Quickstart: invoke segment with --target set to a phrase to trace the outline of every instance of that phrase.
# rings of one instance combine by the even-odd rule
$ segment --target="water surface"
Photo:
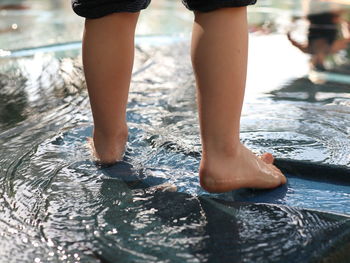
[[[0,258],[7,262],[190,262],[218,262],[236,260],[240,262],[301,262],[328,256],[348,242],[350,186],[343,184],[288,175],[288,185],[269,191],[242,190],[218,195],[210,195],[199,187],[197,173],[201,152],[195,96],[195,86],[190,64],[188,43],[191,17],[182,7],[171,1],[155,2],[149,13],[162,16],[164,9],[173,14],[174,28],[150,26],[145,13],[139,31],[145,34],[137,38],[136,60],[127,114],[130,133],[124,163],[102,169],[92,161],[86,141],[92,130],[92,120],[81,67],[79,49],[66,45],[58,47],[55,43],[77,41],[81,26],[75,23],[71,30],[57,29],[63,34],[51,40],[45,38],[29,39],[26,31],[0,34],[1,50],[18,50],[22,55],[0,58],[0,213]],[[260,32],[251,34],[248,84],[241,126],[241,140],[256,152],[270,151],[278,157],[350,167],[350,150],[349,137],[350,117],[349,84],[336,82],[316,84],[309,79],[308,56],[293,48],[279,28],[267,35]],[[24,2],[32,8],[27,10],[8,11],[9,23],[17,15],[25,14],[33,19],[35,13],[41,17],[67,14],[70,6],[47,1]],[[251,16],[256,13],[265,18],[278,19],[300,12],[300,8],[290,11],[290,1],[285,6],[269,5],[261,0],[262,5],[251,9]],[[81,21],[73,15],[61,20],[68,25],[72,21]],[[49,28],[56,20],[47,18],[41,25]],[[169,186],[164,191],[153,186],[165,183]],[[50,49],[32,48],[53,43]],[[32,35],[40,34],[40,25]],[[251,25],[259,24],[253,18]]]

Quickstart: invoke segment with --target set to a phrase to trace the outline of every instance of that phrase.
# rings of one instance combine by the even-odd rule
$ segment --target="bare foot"
[[[217,155],[204,157],[201,162],[199,174],[201,186],[209,192],[225,192],[242,188],[251,188],[270,189],[286,183],[287,179],[277,167],[273,165],[274,158],[271,154],[266,153],[259,157],[254,154],[242,144],[239,144],[235,152],[230,155],[226,155],[218,153]]]
[[[90,147],[93,158],[97,161],[103,164],[112,164],[116,162],[121,160],[125,151],[125,147],[127,140],[127,136],[128,138],[127,132],[124,132],[119,135],[108,138],[107,136],[100,136],[94,131],[94,138],[88,138],[88,143]]]

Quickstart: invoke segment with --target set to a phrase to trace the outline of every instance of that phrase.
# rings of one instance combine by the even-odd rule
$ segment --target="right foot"
[[[274,157],[270,154],[265,154],[259,158],[242,144],[239,144],[235,152],[229,155],[225,155],[219,153],[213,156],[203,158],[201,162],[199,174],[201,186],[209,192],[225,192],[242,188],[250,188],[269,189],[274,188],[286,183],[287,179],[277,167],[273,165]]]
[[[118,161],[122,160],[125,151],[125,147],[127,140],[128,134],[126,129],[126,132],[122,132],[115,136],[111,137],[100,135],[95,131],[93,138],[88,138],[88,142],[90,146],[92,154],[95,160],[103,164],[112,164]]]

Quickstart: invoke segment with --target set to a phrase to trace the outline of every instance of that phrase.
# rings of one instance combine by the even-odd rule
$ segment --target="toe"
[[[273,165],[270,165],[270,169],[272,170],[274,175],[278,177],[281,184],[286,184],[287,180],[285,176],[280,169]]]
[[[281,170],[277,167],[274,165],[272,165],[273,169],[280,174],[283,174]]]
[[[273,164],[269,164],[268,166],[274,173],[279,175],[282,174],[281,170],[274,165]]]
[[[281,184],[286,184],[287,183],[287,179],[286,176],[281,173]]]
[[[287,180],[285,176],[281,170],[277,167],[275,165],[271,165],[271,169],[274,171],[275,175],[277,175],[280,179],[281,184],[284,184],[288,181]]]
[[[260,156],[260,159],[266,163],[269,164],[273,164],[274,160],[274,158],[272,154],[270,153],[264,153],[264,154]]]

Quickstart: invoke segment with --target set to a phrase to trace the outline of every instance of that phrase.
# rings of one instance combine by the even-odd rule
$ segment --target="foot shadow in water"
[[[284,200],[288,191],[288,182],[287,184],[279,186],[279,187],[272,189],[265,190],[259,189],[241,189],[233,191],[232,190],[232,194],[233,200],[241,202],[265,203],[278,204],[284,204],[285,202]],[[285,176],[288,177],[288,175]]]
[[[166,178],[158,177],[148,172],[143,169],[135,169],[129,162],[125,161],[120,161],[112,165],[99,165],[101,171],[104,175],[114,179],[118,179],[127,185],[131,190],[136,189],[145,189],[157,186],[166,183]]]
[[[102,233],[94,243],[94,255],[102,262],[166,262],[244,262],[305,262],[318,261],[325,258],[330,260],[337,258],[337,262],[346,262],[350,259],[350,255],[345,248],[350,244],[350,219],[342,216],[303,209],[297,209],[281,205],[255,204],[251,203],[226,201],[213,198],[209,196],[201,196],[197,197],[190,194],[165,190],[161,188],[154,190],[154,186],[164,183],[166,179],[149,176],[144,172],[135,170],[128,162],[121,162],[113,166],[101,168],[105,175],[122,181],[130,186],[131,193],[127,202],[118,206],[111,205],[114,193],[109,180],[103,181],[100,193],[109,203],[105,203],[106,211],[103,216],[104,222],[111,229],[117,229],[118,233],[115,239]],[[260,199],[265,195],[273,199],[279,199],[285,195],[286,187],[281,187],[271,191],[259,191]],[[245,190],[240,193],[246,197],[249,191]],[[109,247],[104,245],[107,241],[113,245]]]

